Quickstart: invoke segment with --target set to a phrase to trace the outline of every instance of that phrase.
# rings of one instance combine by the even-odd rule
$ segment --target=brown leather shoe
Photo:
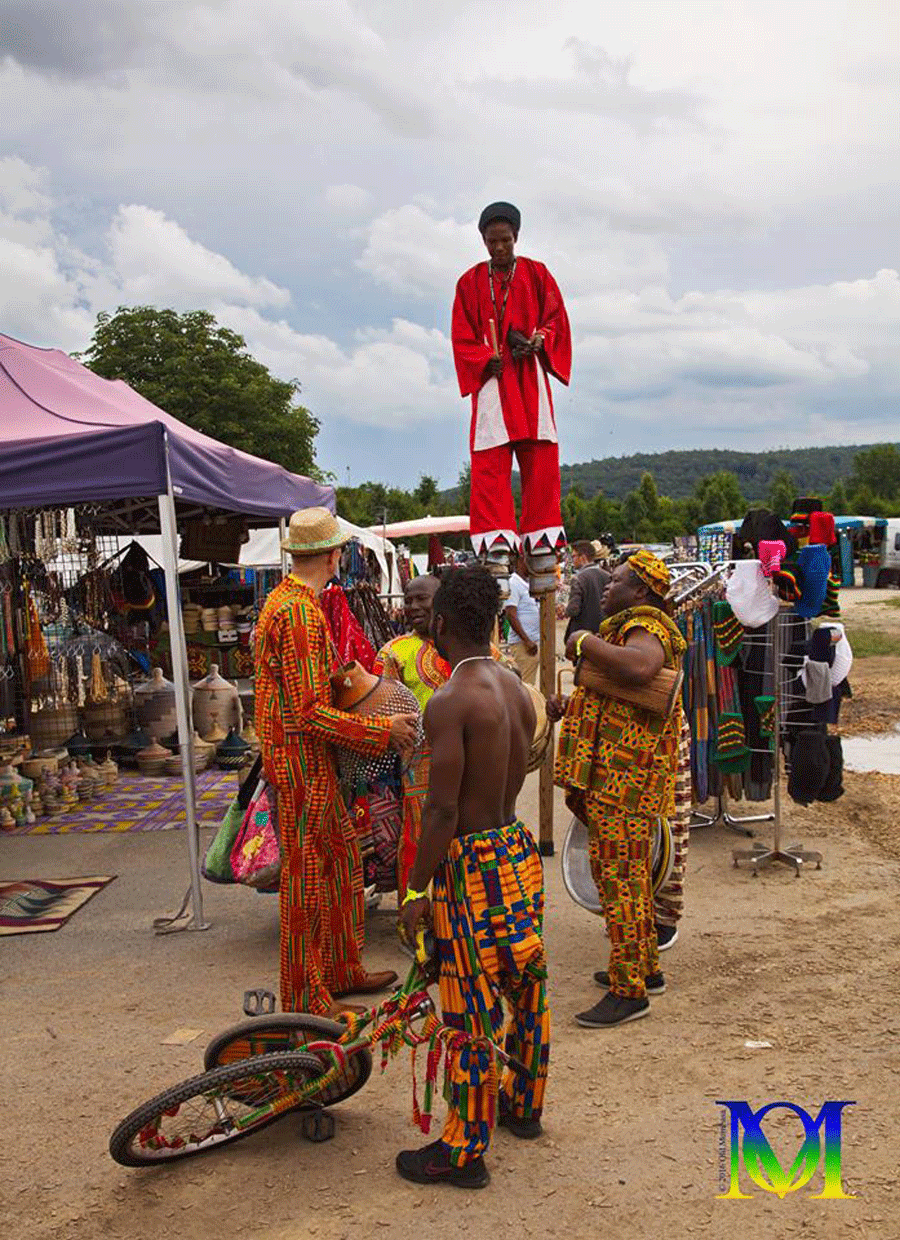
[[[363,1015],[367,1013],[368,1009],[364,1006],[339,1002],[333,1003],[326,1016],[332,1020],[338,1020],[342,1013],[352,1013],[356,1015]]]
[[[347,989],[343,991],[333,991],[333,996],[337,998],[347,994],[373,994],[387,989],[395,984],[398,980],[398,974],[394,971],[387,971],[365,974],[360,981],[354,983]]]

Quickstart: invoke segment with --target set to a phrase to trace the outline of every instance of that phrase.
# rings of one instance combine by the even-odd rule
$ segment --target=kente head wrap
[[[508,222],[517,236],[519,231],[521,222],[521,213],[514,205],[503,201],[493,203],[484,208],[479,219],[478,226],[482,236],[490,223],[500,220]]]
[[[645,549],[641,549],[629,557],[628,562],[630,568],[647,587],[655,594],[663,598],[667,595],[670,588],[670,574],[667,565],[657,556]]]

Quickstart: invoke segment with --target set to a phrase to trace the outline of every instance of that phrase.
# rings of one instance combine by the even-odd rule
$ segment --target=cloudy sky
[[[640,450],[716,445],[748,449],[898,438],[900,7],[895,0],[615,0],[517,0],[512,4],[318,0],[3,0],[0,32],[0,330],[31,342],[70,350],[85,347],[98,310],[139,303],[213,310],[275,373],[301,381],[304,400],[322,420],[319,461],[342,482],[373,478],[407,485],[427,471],[452,484],[466,453],[468,410],[455,385],[448,335],[454,280],[483,254],[474,221],[485,202],[509,197],[524,213],[519,251],[548,262],[567,299],[575,340],[573,385],[556,393],[562,457],[570,462]]]

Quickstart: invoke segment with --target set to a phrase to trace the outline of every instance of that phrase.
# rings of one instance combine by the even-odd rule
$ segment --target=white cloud
[[[109,243],[113,266],[125,297],[132,302],[162,303],[177,308],[195,308],[214,298],[245,305],[283,307],[290,301],[290,294],[267,279],[244,275],[226,258],[191,239],[182,228],[159,211],[140,205],[121,206],[109,230]]]
[[[666,275],[664,254],[647,240],[610,233],[575,254],[556,249],[550,263],[566,289],[566,276],[576,285],[568,299],[575,339],[576,376],[572,393],[559,393],[563,406],[578,409],[578,440],[602,425],[610,406],[625,408],[638,423],[679,410],[667,443],[680,433],[703,432],[740,404],[743,427],[776,425],[785,402],[814,409],[831,389],[849,401],[845,421],[854,419],[852,409],[897,393],[896,343],[900,329],[900,277],[888,268],[867,279],[776,290],[691,292],[674,299],[659,277]],[[223,323],[243,334],[254,354],[277,374],[301,381],[305,400],[322,418],[386,430],[466,421],[466,410],[457,393],[447,332],[407,317],[395,317],[389,326],[360,326],[346,345],[321,332],[301,332],[284,314],[291,309],[289,292],[264,277],[246,275],[224,256],[196,242],[177,222],[146,206],[132,205],[116,211],[107,233],[108,255],[78,253],[56,227],[45,175],[20,161],[6,161],[0,168],[0,304],[6,329],[41,343],[83,348],[97,311],[124,302],[148,302],[182,308],[207,305]],[[434,216],[416,203],[374,218],[360,263],[372,274],[422,297],[446,297],[453,278],[471,257],[474,225]]]
[[[357,217],[363,214],[370,205],[372,198],[371,194],[367,189],[351,183],[329,185],[325,190],[324,199],[327,206],[341,216],[346,217]]]

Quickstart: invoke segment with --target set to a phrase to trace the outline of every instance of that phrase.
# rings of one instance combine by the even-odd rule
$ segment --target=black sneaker
[[[481,1156],[461,1166],[455,1166],[450,1161],[447,1149],[442,1140],[438,1140],[418,1150],[401,1151],[396,1158],[396,1169],[403,1178],[414,1183],[431,1185],[444,1183],[463,1188],[480,1189],[489,1184],[490,1176]]]
[[[509,1110],[505,1095],[500,1095],[497,1123],[499,1127],[505,1128],[519,1139],[530,1140],[540,1137],[543,1131],[540,1118],[534,1117],[520,1117],[515,1115]]]
[[[650,1012],[650,1004],[648,999],[631,999],[618,996],[609,991],[598,1004],[588,1010],[575,1016],[576,1021],[581,1027],[602,1029],[611,1028],[647,1016]]]
[[[678,938],[678,927],[674,926],[657,923],[655,928],[658,942],[658,948],[661,952],[674,946]]]
[[[666,993],[666,984],[662,972],[657,972],[645,977],[645,986],[648,995],[658,996]],[[601,970],[594,973],[595,982],[608,990],[611,985],[609,972]]]

